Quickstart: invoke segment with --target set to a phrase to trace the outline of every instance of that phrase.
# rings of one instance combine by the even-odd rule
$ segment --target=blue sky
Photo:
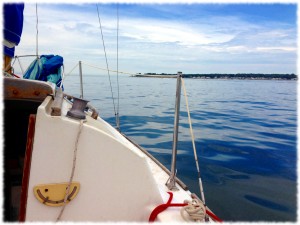
[[[297,5],[294,1],[289,4],[277,3],[260,3],[248,1],[248,3],[195,3],[187,2],[162,4],[152,3],[119,3],[119,51],[119,70],[130,73],[145,73],[149,72],[164,73],[175,73],[180,70],[186,73],[297,73]],[[39,54],[58,54],[64,57],[65,63],[65,72],[68,73],[79,61],[102,68],[106,68],[101,35],[95,2],[88,4],[78,3],[74,4],[66,3],[62,4],[44,3],[38,4],[39,36]],[[117,69],[117,4],[107,3],[98,5],[99,9],[109,67],[112,71]],[[24,28],[21,41],[16,51],[17,55],[35,54],[36,49],[35,44],[36,25],[35,4],[26,3],[24,13],[25,17]],[[88,66],[84,66],[85,73],[106,73]],[[25,59],[24,66],[28,63]]]

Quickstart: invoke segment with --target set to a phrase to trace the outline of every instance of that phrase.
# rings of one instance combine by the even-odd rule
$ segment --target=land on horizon
[[[253,79],[260,80],[296,80],[298,79],[296,74],[280,74],[274,73],[270,74],[258,73],[233,73],[229,74],[223,73],[225,74],[215,73],[211,73],[209,74],[184,74],[181,76],[185,78],[204,79],[250,79],[255,80]],[[143,77],[164,78],[176,78],[178,74],[160,73],[148,73],[140,74],[142,73],[138,73],[132,76],[137,77]]]

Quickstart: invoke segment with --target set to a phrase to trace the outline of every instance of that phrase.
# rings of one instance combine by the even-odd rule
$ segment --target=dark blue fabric
[[[47,59],[43,62],[43,69],[41,73],[41,79],[46,80],[47,80],[47,76],[51,74],[57,74],[58,70],[63,64],[63,59],[61,56],[57,55],[56,56],[52,55],[42,55],[41,58]]]
[[[59,87],[62,79],[61,78],[61,68],[63,64],[63,57],[62,57],[58,55],[41,55],[40,59],[35,59],[31,64],[24,74],[23,78],[28,79],[36,80],[47,81],[54,83]]]
[[[20,41],[23,28],[23,19],[24,3],[16,3],[12,4],[6,3],[3,7],[4,21],[3,34],[5,39],[18,45]],[[4,54],[8,55],[11,57],[15,56],[14,55],[14,48],[10,48],[4,47]]]
[[[3,46],[4,48],[3,53],[4,51],[4,54],[12,58],[14,57],[15,47],[11,48],[9,48],[5,46]]]

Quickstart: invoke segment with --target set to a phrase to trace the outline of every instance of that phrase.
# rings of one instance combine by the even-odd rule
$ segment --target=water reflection
[[[198,153],[201,172],[208,206],[222,219],[232,221],[296,221],[296,181],[297,177],[296,168],[297,160],[296,141],[297,119],[296,89],[298,83],[291,81],[207,80],[186,79],[185,83],[189,98],[189,103]],[[173,134],[175,91],[176,79],[162,79],[121,77],[120,82],[120,113],[121,131],[133,139],[157,158],[168,168],[170,168]],[[185,106],[182,101],[180,117],[178,152],[178,176],[189,186],[191,191],[199,194],[197,175]],[[85,79],[94,84],[85,90],[87,98],[94,99],[92,103],[100,112],[101,116],[114,126],[115,121],[109,86],[101,82],[107,77],[89,77]],[[70,82],[70,86],[64,84],[67,91],[70,87],[75,93],[75,83]]]

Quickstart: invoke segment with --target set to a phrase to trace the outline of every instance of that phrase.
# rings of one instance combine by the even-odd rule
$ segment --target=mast
[[[176,178],[176,159],[177,153],[178,133],[179,120],[180,106],[181,86],[181,84],[182,72],[178,72],[177,75],[176,97],[175,106],[174,125],[173,139],[172,158],[171,169],[171,173],[169,178],[166,184],[169,190],[178,190],[178,189],[175,184]]]

